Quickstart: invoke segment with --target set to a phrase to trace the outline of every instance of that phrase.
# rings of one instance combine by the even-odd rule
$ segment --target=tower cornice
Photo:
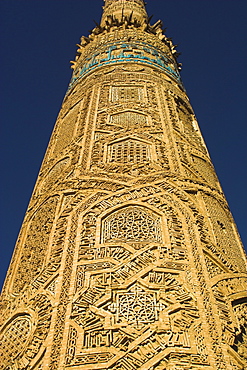
[[[146,47],[154,47],[160,49],[161,52],[165,52],[166,57],[168,57],[169,63],[175,71],[176,79],[180,79],[178,72],[181,68],[181,63],[177,63],[177,57],[181,54],[177,52],[176,47],[173,43],[171,38],[167,38],[164,32],[162,20],[158,20],[155,24],[151,25],[150,22],[151,17],[148,17],[145,7],[145,3],[141,0],[104,0],[103,12],[100,24],[96,23],[96,27],[90,31],[89,37],[81,36],[81,44],[77,44],[78,47],[75,61],[71,61],[75,74],[83,63],[85,58],[97,49],[98,50],[102,44],[102,36],[104,36],[104,41],[105,45],[110,39],[113,42],[120,41],[118,32],[125,32],[121,39],[126,43],[130,43],[137,40],[143,39],[143,34],[145,40],[148,38],[150,42]]]

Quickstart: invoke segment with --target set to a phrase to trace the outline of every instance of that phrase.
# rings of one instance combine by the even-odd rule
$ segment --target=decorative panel
[[[122,85],[124,86],[113,86],[111,89],[111,98],[112,102],[126,102],[131,101],[136,102],[145,100],[144,99],[144,88],[140,86],[126,86]]]
[[[79,108],[80,102],[70,109],[66,116],[62,119],[61,120],[58,127],[57,126],[56,137],[54,152],[55,156],[68,146],[72,139],[74,134],[75,129],[79,111]]]
[[[201,176],[208,182],[212,185],[217,186],[218,186],[218,183],[216,175],[212,165],[204,159],[194,155],[192,156],[193,166],[194,168],[197,173]]]
[[[204,146],[203,140],[198,130],[194,115],[192,109],[180,98],[175,98],[177,108],[177,112],[179,120],[179,130],[183,132],[187,140],[205,154],[206,154],[205,144]]]
[[[27,343],[31,330],[31,324],[30,317],[26,316],[21,316],[13,320],[2,333],[0,336],[1,351],[0,352],[0,370],[8,369],[7,365],[9,365],[9,359],[14,360],[22,351],[25,347]]]
[[[42,189],[43,192],[48,190],[50,187],[54,185],[54,184],[58,179],[64,172],[65,169],[68,165],[70,161],[70,158],[68,157],[60,161],[49,171],[41,185]]]
[[[106,218],[103,223],[103,235],[102,242],[114,242],[121,241],[130,243],[137,242],[135,243],[161,242],[162,239],[161,234],[161,220],[160,216],[150,212],[146,209],[142,207],[136,206],[131,206],[129,207],[125,207],[115,212]]]
[[[124,139],[126,140],[119,141],[108,145],[108,149],[107,162],[131,163],[141,163],[145,162],[150,161],[151,157],[150,149],[150,145],[144,142],[133,139]]]
[[[247,299],[241,301],[243,302],[237,302],[233,304],[233,310],[236,321],[236,333],[234,342],[232,346],[234,350],[238,353],[243,362],[243,363],[247,363],[247,349],[246,345],[247,341]]]
[[[245,263],[239,251],[238,241],[237,241],[235,233],[233,229],[233,223],[230,215],[228,211],[213,197],[208,195],[203,195],[204,200],[210,220],[212,224],[214,238],[216,243],[216,247],[219,251],[219,255],[222,255],[238,269],[245,270]]]
[[[113,115],[110,118],[110,124],[120,126],[118,127],[128,128],[133,127],[136,125],[139,127],[144,127],[148,125],[148,121],[146,115],[130,111],[126,112],[124,112]]]
[[[25,285],[30,283],[37,275],[41,270],[48,252],[48,243],[50,238],[58,201],[58,196],[49,199],[35,214],[30,222],[25,241],[23,243],[21,255],[15,276],[13,286],[13,293],[19,294]]]

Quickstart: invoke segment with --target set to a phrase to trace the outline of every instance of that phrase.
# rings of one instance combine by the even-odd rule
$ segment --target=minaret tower
[[[161,20],[151,25],[142,0],[105,0],[102,19],[87,38],[82,36],[75,59],[72,63],[73,75],[55,126],[19,236],[2,293],[0,331],[0,370],[242,370],[246,368],[247,352],[244,342],[247,335],[246,313],[247,309],[245,258],[240,239],[213,167],[194,114],[179,74],[178,54],[171,40],[164,35]]]

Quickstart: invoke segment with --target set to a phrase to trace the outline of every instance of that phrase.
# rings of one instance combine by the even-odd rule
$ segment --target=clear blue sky
[[[88,31],[94,27],[93,19],[99,22],[103,0],[0,0],[1,103],[1,217],[0,286],[4,278],[14,246],[50,135],[71,75],[69,61],[74,59],[76,48],[75,44],[79,42],[81,35],[88,35]],[[246,43],[247,30],[246,25],[247,4],[246,0],[149,0],[147,6],[149,15],[154,15],[152,22],[162,19],[167,30],[166,35],[173,38],[174,42],[179,45],[178,49],[182,54],[179,59],[183,64],[182,78],[195,111],[217,172],[244,243],[247,244],[246,217],[247,212],[246,191],[247,180],[246,169],[247,106]]]

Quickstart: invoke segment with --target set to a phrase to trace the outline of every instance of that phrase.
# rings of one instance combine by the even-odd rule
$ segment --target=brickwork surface
[[[163,34],[161,22],[149,25],[144,3],[140,0],[106,0],[101,24],[94,29],[89,37],[82,37],[76,59],[72,64],[73,75],[53,132],[17,243],[2,294],[0,326],[0,370],[94,370],[244,370],[247,358],[246,341],[247,328],[246,273],[245,258],[238,234],[206,148],[196,119],[180,78],[175,45]]]

